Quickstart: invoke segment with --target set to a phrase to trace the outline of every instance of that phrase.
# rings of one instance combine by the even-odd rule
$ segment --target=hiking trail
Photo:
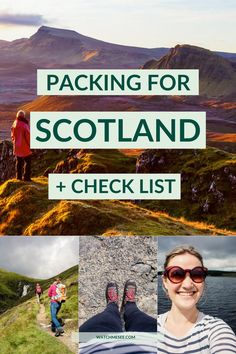
[[[46,314],[45,308],[44,304],[40,303],[39,306],[39,311],[37,315],[37,322],[40,328],[45,331],[50,335],[56,339],[54,340],[59,340],[70,349],[73,353],[77,353],[78,351],[78,347],[76,343],[72,341],[72,334],[71,330],[67,330],[66,327],[66,323],[70,322],[67,319],[65,322],[65,326],[64,328],[65,332],[62,336],[56,337],[55,338],[55,333],[51,332],[51,327],[50,320],[47,319]]]

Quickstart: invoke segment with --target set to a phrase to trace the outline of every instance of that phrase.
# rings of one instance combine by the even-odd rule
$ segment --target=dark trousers
[[[79,329],[80,332],[122,332],[122,324],[120,314],[118,307],[115,303],[109,303],[104,311],[94,316],[81,325]],[[125,331],[151,332],[157,332],[157,320],[146,314],[139,309],[135,303],[128,302],[125,306],[124,310]]]
[[[22,180],[22,175],[23,177],[23,179],[26,181],[31,179],[31,155],[25,157],[21,157],[17,156],[16,159],[16,178],[20,180]]]

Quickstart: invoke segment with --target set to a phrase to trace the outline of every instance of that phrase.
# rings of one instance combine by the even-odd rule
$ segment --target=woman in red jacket
[[[11,136],[13,143],[14,153],[16,157],[16,177],[18,180],[22,180],[22,176],[24,181],[31,181],[31,155],[32,153],[30,149],[30,132],[28,120],[25,117],[25,112],[20,109],[17,113],[16,118],[12,126],[11,131]],[[24,171],[22,170],[24,166]]]

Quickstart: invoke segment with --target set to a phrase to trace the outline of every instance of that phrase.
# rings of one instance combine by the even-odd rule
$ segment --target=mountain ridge
[[[38,28],[38,29],[32,36],[28,37],[21,38],[10,41],[6,40],[1,40],[0,38],[0,45],[2,44],[19,43],[27,40],[36,36],[38,32],[39,33],[42,32],[47,32],[52,34],[52,35],[65,37],[66,38],[82,38],[94,41],[95,42],[100,42],[100,43],[113,45],[127,48],[142,49],[151,49],[149,50],[163,49],[167,51],[171,49],[171,47],[141,47],[133,45],[124,45],[111,42],[109,42],[85,35],[71,29],[65,29],[54,27],[47,26],[43,25]],[[213,52],[221,56],[226,57],[230,59],[236,60],[236,53],[232,52],[223,51],[215,50],[210,50]],[[196,48],[196,45],[192,45],[195,46]]]
[[[2,79],[2,83],[0,83],[1,103],[28,101],[36,98],[36,69],[39,68],[98,69],[135,69],[143,67],[151,60],[155,61],[166,55],[172,49],[163,47],[147,48],[110,43],[83,35],[73,30],[71,30],[42,26],[31,37],[19,39],[12,41],[0,41],[1,55],[0,60],[0,64]],[[234,58],[234,53],[226,53],[222,52],[222,55],[228,59]]]
[[[161,58],[157,60],[152,60],[146,63],[142,69],[199,69],[200,96],[205,96],[214,97],[231,96],[236,94],[236,66],[228,60],[207,49],[195,46],[185,44],[183,45],[177,45]]]

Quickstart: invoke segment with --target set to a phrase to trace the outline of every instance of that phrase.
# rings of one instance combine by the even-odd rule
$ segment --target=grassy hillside
[[[133,203],[117,201],[49,201],[47,195],[47,178],[34,178],[33,182],[25,184],[14,180],[10,180],[4,183],[0,189],[0,217],[2,221],[0,228],[0,233],[8,235],[89,235],[97,234],[110,235],[160,235],[223,234],[228,233],[224,230],[218,230],[213,226],[203,224],[189,223],[183,219],[179,220],[162,213],[156,212],[141,208]]]
[[[183,151],[153,150],[147,150],[147,154],[154,153],[156,159],[164,158],[165,164],[157,164],[150,172],[164,173],[169,172],[178,172],[182,174],[182,201],[147,201],[137,205],[127,201],[58,201],[48,200],[48,181],[46,177],[35,177],[31,183],[26,183],[13,179],[7,181],[0,186],[0,235],[92,235],[96,234],[107,235],[165,235],[202,234],[207,233],[212,234],[227,234],[236,229],[234,214],[235,208],[234,198],[236,189],[229,181],[230,174],[236,175],[235,165],[235,155],[211,148],[196,152],[192,150]],[[102,173],[111,172],[115,173],[134,172],[136,159],[132,156],[128,156],[117,150],[71,150],[63,160],[56,164],[54,171],[68,173]],[[217,186],[224,195],[224,203],[215,203],[215,195],[207,193],[212,180],[212,175],[220,176]],[[202,213],[203,202],[208,198],[212,198],[210,212]],[[33,175],[39,175],[43,173],[44,169],[36,158],[33,163],[33,168],[38,170]],[[198,189],[198,202],[192,200],[191,190],[195,185]],[[224,168],[229,168],[229,173],[224,172]],[[144,172],[149,172],[145,167]],[[197,222],[203,222],[202,226]],[[189,221],[193,221],[192,225]]]
[[[236,231],[236,221],[235,217],[236,213],[236,154],[227,152],[214,148],[208,148],[204,150],[172,150],[171,154],[166,150],[150,150],[144,153],[147,155],[146,162],[145,171],[164,173],[170,172],[177,173],[181,173],[182,182],[181,183],[181,201],[144,201],[141,206],[149,208],[154,211],[156,210],[166,212],[171,215],[177,217],[183,217],[189,220],[201,221],[212,224],[220,228],[225,228]],[[155,161],[152,166],[148,166],[148,159]]]
[[[0,316],[0,332],[1,330],[0,340],[1,354],[25,354],[32,353],[39,354],[43,353],[48,354],[71,354],[72,352],[64,345],[40,329],[37,324],[36,318],[38,310],[38,306],[33,299],[9,310]]]
[[[12,306],[25,300],[24,298],[21,298],[23,287],[24,285],[28,285],[30,286],[28,290],[32,296],[34,288],[34,286],[37,281],[36,279],[31,278],[1,269],[0,270],[0,313],[4,312],[7,309]]]
[[[39,325],[37,321],[37,315],[39,310],[39,306],[36,302],[34,296],[33,297],[20,304],[16,305],[0,315],[0,342],[1,354],[25,354],[32,353],[39,354],[43,353],[50,354],[68,354],[73,353],[62,342],[51,336],[44,330]],[[67,301],[63,305],[60,314],[66,321],[65,329],[68,334],[77,331],[78,325],[78,296],[77,292],[78,284],[78,267],[75,266],[60,274],[62,281],[67,287]],[[45,291],[42,300],[46,308],[48,324],[50,324],[49,307],[49,301],[47,295],[47,291]],[[46,290],[51,283],[53,279],[47,279],[40,282],[45,290]],[[18,274],[11,273],[8,277],[10,280],[15,277],[18,278]]]
[[[111,150],[103,149],[95,150],[97,149],[81,149],[81,150],[73,152],[73,150],[69,153],[67,158],[58,163],[55,169],[57,173],[70,173],[112,173],[135,173],[135,168],[136,158],[127,156],[122,152],[118,150],[112,149]]]

